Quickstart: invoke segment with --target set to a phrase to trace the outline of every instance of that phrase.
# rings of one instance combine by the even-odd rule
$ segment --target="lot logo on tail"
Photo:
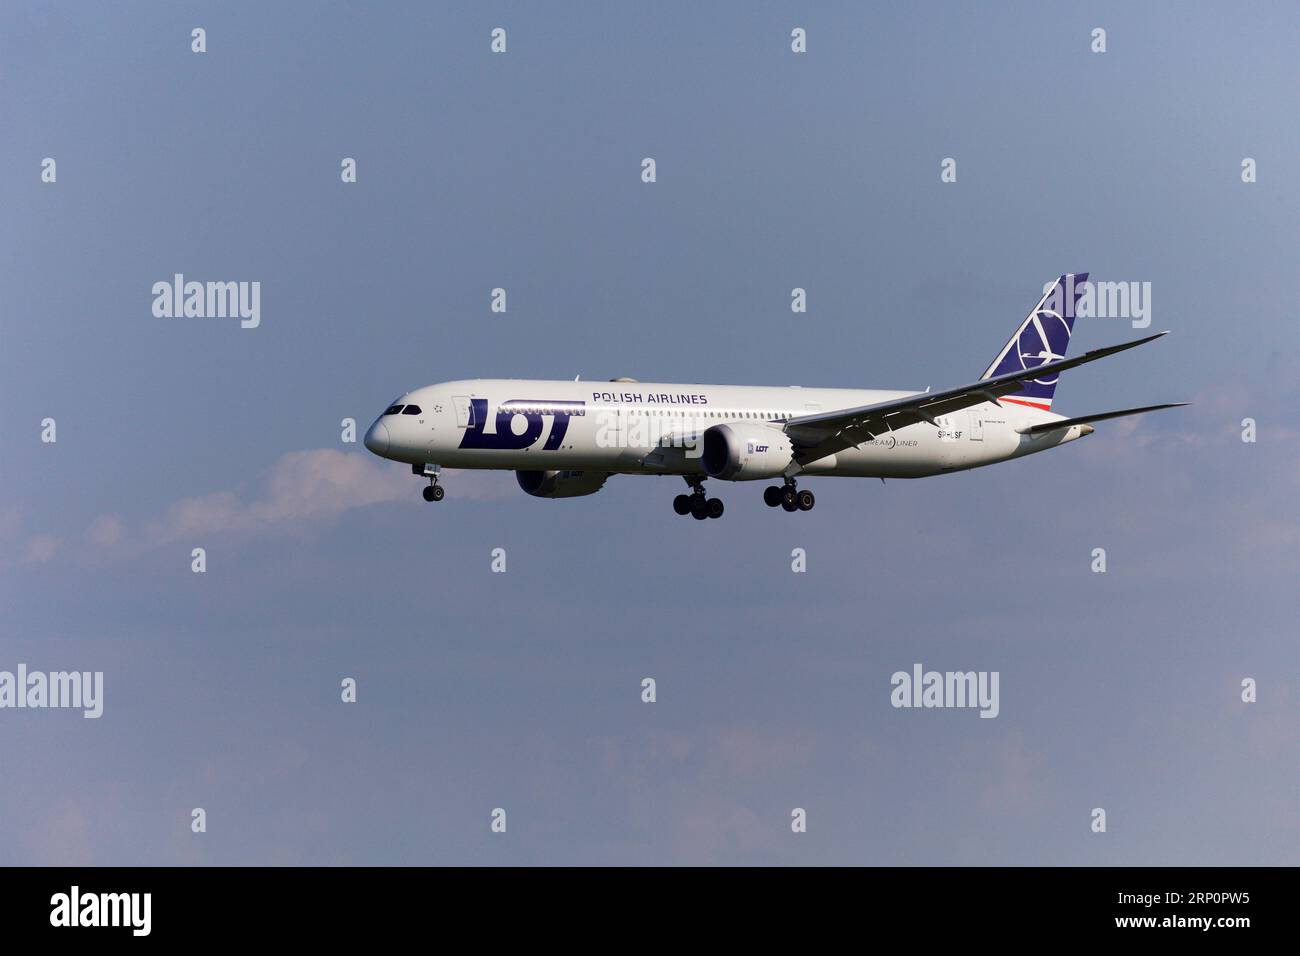
[[[1020,325],[1012,339],[1007,342],[981,378],[986,379],[1006,374],[1030,370],[1065,357],[1079,301],[1087,286],[1087,273],[1063,275],[1049,287],[1039,302]],[[1000,400],[1048,410],[1059,375],[1050,374],[1042,378],[1025,381],[1020,389]]]
[[[1045,308],[1035,312],[1017,339],[1017,350],[1021,369],[1029,370],[1047,363],[1062,359],[1071,334],[1071,327],[1059,313]],[[1033,380],[1041,384],[1055,384],[1059,375],[1052,375],[1046,378]],[[1053,342],[1060,344],[1053,348]]]

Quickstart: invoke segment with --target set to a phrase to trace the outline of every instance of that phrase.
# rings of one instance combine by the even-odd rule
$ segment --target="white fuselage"
[[[659,383],[478,379],[440,383],[411,391],[393,403],[404,411],[379,416],[366,435],[366,446],[377,454],[396,461],[470,469],[595,471],[619,474],[703,474],[698,436],[712,425],[735,424],[747,435],[784,440],[784,422],[803,416],[904,398],[915,391],[663,384]],[[1030,437],[1016,429],[1063,417],[1005,400],[976,406],[927,422],[911,424],[804,466],[798,474],[893,478],[914,478],[982,466],[1054,447],[1091,432],[1088,426],[1075,426]]]

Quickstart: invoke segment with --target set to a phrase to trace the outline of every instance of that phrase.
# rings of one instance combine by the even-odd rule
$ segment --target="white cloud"
[[[44,563],[52,559],[59,549],[60,543],[58,539],[50,535],[40,534],[34,536],[28,541],[24,557],[25,563]]]
[[[412,508],[449,507],[424,503],[419,496],[423,481],[412,475],[408,466],[378,460],[366,454],[326,448],[288,452],[245,489],[222,491],[176,500],[159,515],[133,528],[117,515],[98,515],[87,527],[84,538],[90,545],[89,554],[125,554],[217,532],[263,534],[300,527],[303,523],[333,520],[352,509],[391,504]],[[16,508],[0,514],[0,549],[11,556],[0,564],[48,563],[60,551],[64,542],[53,534],[37,533],[23,538],[22,518]],[[451,501],[492,501],[521,495],[511,472],[444,470],[441,479]]]
[[[93,543],[103,548],[111,547],[117,544],[121,539],[124,529],[122,521],[115,516],[109,515],[101,515],[92,522],[88,531],[88,536]]]
[[[149,526],[148,541],[159,544],[206,533],[226,531],[265,532],[282,525],[332,519],[351,509],[398,502],[414,507],[429,507],[419,497],[422,484],[407,466],[381,462],[367,455],[333,449],[318,449],[285,453],[266,473],[258,491],[246,496],[227,491],[183,499],[171,505],[162,518]],[[501,472],[445,471],[440,480],[457,499],[492,500],[519,493],[512,476]]]
[[[246,497],[229,490],[183,499],[170,505],[163,517],[149,526],[147,538],[153,543],[164,543],[199,534],[229,531],[266,531],[282,524],[335,517],[348,510],[409,497],[417,488],[411,478],[362,455],[333,449],[318,449],[286,453],[266,472],[260,488]]]

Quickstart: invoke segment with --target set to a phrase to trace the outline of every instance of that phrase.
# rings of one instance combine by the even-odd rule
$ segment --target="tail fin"
[[[1061,359],[1065,356],[1070,338],[1077,304],[1088,278],[1088,273],[1062,275],[1046,292],[983,374],[981,380],[1012,372],[1016,372]],[[1050,411],[1058,375],[1051,375],[1045,378],[1026,381],[1023,388],[999,400],[1010,402]]]

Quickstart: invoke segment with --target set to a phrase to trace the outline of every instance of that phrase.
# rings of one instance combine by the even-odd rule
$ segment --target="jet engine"
[[[603,486],[609,475],[603,472],[583,471],[532,471],[518,470],[516,474],[518,484],[523,491],[531,496],[545,498],[563,498],[583,496],[595,493]]]
[[[792,445],[787,435],[779,428],[767,424],[732,423],[712,426],[703,433],[702,467],[710,477],[736,481],[766,479],[781,476],[792,459]]]

